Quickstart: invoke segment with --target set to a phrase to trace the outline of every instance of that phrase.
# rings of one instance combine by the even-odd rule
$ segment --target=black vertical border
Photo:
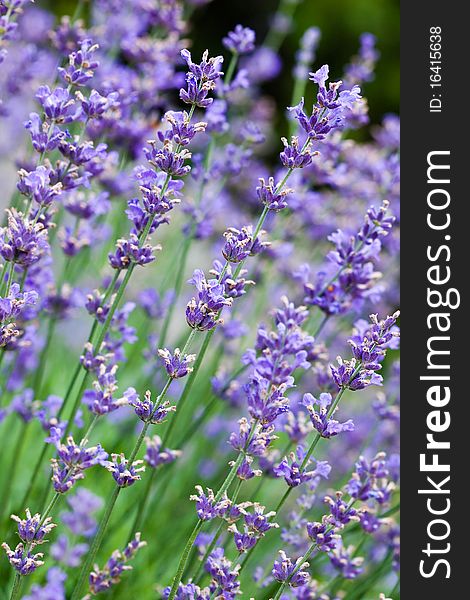
[[[470,597],[468,582],[470,571],[467,542],[469,531],[468,507],[470,472],[470,397],[467,381],[470,370],[468,343],[469,321],[465,316],[467,303],[464,287],[470,274],[470,230],[469,226],[470,192],[467,180],[470,176],[469,111],[469,86],[470,29],[463,11],[464,4],[447,0],[408,1],[401,1],[401,175],[401,238],[402,258],[401,315],[402,335],[401,436],[402,442],[401,597],[406,600],[451,600]],[[427,510],[427,496],[418,494],[418,489],[426,488],[426,474],[419,471],[419,454],[426,451],[427,415],[432,408],[426,401],[426,392],[429,382],[420,381],[420,376],[426,374],[428,336],[432,335],[426,324],[426,317],[432,310],[427,305],[427,270],[430,265],[426,257],[428,244],[435,248],[447,242],[451,250],[451,282],[447,285],[460,289],[461,305],[458,310],[448,310],[452,321],[450,336],[450,376],[451,400],[446,408],[451,414],[451,427],[439,437],[451,443],[450,450],[440,451],[440,461],[450,463],[450,512],[442,517],[448,520],[451,530],[449,538],[441,542],[429,540],[427,532],[428,523],[434,518]],[[427,195],[430,189],[426,176],[428,151],[450,150],[450,185],[446,186],[451,195],[451,225],[447,232],[434,232],[427,225]],[[434,92],[430,86],[430,27],[442,27],[442,89],[442,113],[429,113],[429,102]],[[427,571],[439,557],[448,560],[451,568],[449,580],[443,565],[438,567],[434,576],[425,579],[419,572],[420,561],[425,558]],[[429,559],[423,552],[429,541],[436,550],[450,543],[450,553],[433,555]],[[435,473],[436,482],[443,479],[444,473]],[[445,234],[450,234],[451,241],[443,241]]]

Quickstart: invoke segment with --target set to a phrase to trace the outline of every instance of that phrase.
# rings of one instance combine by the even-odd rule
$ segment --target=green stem
[[[169,307],[163,323],[158,343],[158,348],[163,348],[165,343],[168,330],[176,306],[176,302],[180,295],[182,287],[186,265],[189,252],[193,238],[193,235],[188,235],[185,239],[174,286],[175,296]]]
[[[232,53],[230,61],[224,80],[224,84],[227,85],[231,82],[233,77],[238,60],[238,53]]]
[[[302,558],[298,560],[298,563],[296,567],[289,577],[285,581],[281,583],[273,600],[278,600],[281,596],[283,591],[295,575],[301,568],[303,563],[307,560],[316,548],[317,545],[315,541],[309,548]]]
[[[81,589],[95,558],[97,552],[101,545],[102,540],[117,499],[122,488],[116,485],[108,500],[103,517],[98,530],[92,543],[90,550],[84,563],[72,595],[71,600],[78,600]],[[173,380],[169,378],[166,383],[155,403],[155,407],[153,413],[145,423],[128,460],[128,464],[132,465],[142,445],[154,414],[164,398]]]
[[[22,582],[22,576],[18,573],[16,573],[10,597],[10,600],[17,600],[19,597],[20,590]]]
[[[393,600],[397,600],[398,599],[393,597],[397,594],[399,594],[400,586],[400,578],[398,578],[396,583],[390,594],[391,599]]]
[[[88,576],[97,552],[100,546],[117,499],[122,488],[116,485],[108,499],[103,516],[100,523],[98,530],[94,538],[90,549],[83,563],[82,568],[71,596],[71,600],[78,600],[81,596],[81,590],[85,581]]]
[[[198,372],[202,364],[203,360],[215,331],[215,328],[206,333],[206,335],[193,367],[193,371],[189,375],[178,403],[178,410],[174,418],[170,422],[163,436],[162,442],[162,446],[168,445],[170,437],[177,421],[177,417],[181,415],[182,410],[187,401]],[[192,330],[189,337],[193,336],[196,330]],[[187,342],[185,346],[189,346]]]
[[[177,572],[174,578],[173,583],[168,600],[174,600],[177,591],[182,578],[183,574],[185,568],[192,548],[195,540],[204,522],[200,518],[196,524],[193,530],[188,539],[179,562]],[[72,600],[76,600],[73,597]]]
[[[11,463],[7,471],[4,495],[1,504],[1,517],[0,522],[2,522],[5,517],[5,513],[8,512],[10,496],[12,491],[16,472],[17,461],[21,455],[26,438],[26,431],[27,423],[22,422],[19,430],[17,439],[13,451]]]
[[[111,322],[118,307],[131,277],[136,263],[132,263],[128,268],[124,277],[118,289],[115,297],[107,315],[106,319],[98,336],[96,342],[92,342],[97,352],[99,352],[102,344],[111,324]]]
[[[40,390],[44,373],[45,367],[46,359],[50,346],[54,333],[57,320],[52,316],[50,316],[49,319],[46,337],[46,340],[41,352],[33,383],[33,389],[38,397],[41,397]]]
[[[133,524],[129,533],[129,541],[131,540],[135,532],[140,531],[141,525],[145,519],[145,514],[149,499],[151,490],[156,473],[157,469],[152,468],[149,476],[148,476],[146,484],[142,498],[139,504],[135,519],[134,518]]]
[[[33,470],[32,476],[29,479],[28,486],[20,504],[20,507],[25,507],[28,500],[37,478],[43,461],[47,451],[49,445],[45,443],[40,454]]]
[[[178,566],[177,572],[174,578],[170,594],[167,600],[174,600],[177,591],[183,575],[189,556],[189,552],[196,536],[199,530],[202,526],[203,521],[199,520],[194,529],[185,547]],[[214,502],[217,503],[230,486],[236,475],[236,473],[244,458],[246,452],[240,452],[229,473],[219,489],[215,497]],[[245,449],[248,447],[256,429],[257,421],[254,421],[251,432],[246,443]],[[191,539],[195,531],[197,531],[193,539]]]
[[[71,394],[82,369],[81,361],[78,361],[75,370],[65,394],[64,399],[57,416],[59,420],[65,409]],[[120,273],[117,269],[105,293],[101,306],[105,304],[114,291],[115,286],[120,274]],[[91,343],[98,326],[98,322],[95,318],[88,337],[87,342]]]
[[[212,540],[205,553],[201,561],[197,572],[193,579],[196,585],[200,585],[199,584],[203,576],[204,566],[207,560],[212,553],[221,535],[223,530],[228,524],[222,519],[214,535]],[[243,480],[239,479],[231,500],[234,505],[237,500],[241,487]]]

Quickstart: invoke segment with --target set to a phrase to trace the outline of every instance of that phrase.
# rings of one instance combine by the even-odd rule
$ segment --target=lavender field
[[[349,56],[345,64],[323,64],[322,35],[312,7],[310,22],[295,16],[308,1],[282,0],[272,10],[256,8],[260,27],[236,19],[224,33],[201,43],[200,22],[215,22],[222,0],[99,0],[58,3],[0,0],[0,439],[2,458],[0,477],[0,600],[55,600],[114,599],[399,600],[399,117],[382,109],[388,101],[367,102],[369,85],[385,91],[390,82],[380,78],[381,38],[370,31],[366,10],[361,19],[361,33],[351,47],[338,36],[334,44]]]

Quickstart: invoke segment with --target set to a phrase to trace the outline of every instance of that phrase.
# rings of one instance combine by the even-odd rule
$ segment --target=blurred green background
[[[375,80],[367,84],[364,91],[369,101],[371,122],[378,123],[385,113],[399,111],[399,0],[302,0],[295,10],[293,28],[281,45],[280,52],[284,66],[279,78],[268,85],[267,91],[279,101],[280,106],[288,105],[291,100],[292,78],[292,67],[300,36],[310,26],[320,27],[322,36],[317,55],[317,66],[326,63],[330,64],[332,77],[340,78],[344,66],[357,51],[359,35],[364,32],[371,32],[377,36],[381,57],[377,67]],[[269,27],[271,17],[278,8],[279,0],[214,0],[207,5],[196,10],[191,20],[192,29],[189,33],[196,54],[208,47],[212,54],[222,51],[221,38],[239,22],[256,30],[258,41],[262,41]],[[72,14],[77,6],[77,0],[37,0],[37,5],[48,8],[58,15]]]

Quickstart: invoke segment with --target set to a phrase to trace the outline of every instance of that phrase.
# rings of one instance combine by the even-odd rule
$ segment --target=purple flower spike
[[[60,75],[68,85],[77,86],[83,86],[94,76],[94,72],[100,63],[94,59],[94,54],[98,48],[98,44],[93,44],[90,39],[85,39],[80,44],[80,50],[73,52],[69,55],[69,65],[65,68],[58,69]]]
[[[187,282],[195,285],[197,292],[197,297],[193,297],[186,307],[186,318],[188,325],[192,328],[204,331],[210,330],[216,326],[219,321],[218,316],[224,306],[231,306],[232,300],[225,297],[224,290],[224,286],[216,279],[206,280],[204,273],[200,270],[195,270],[192,278]]]
[[[289,454],[290,461],[286,456],[279,465],[274,467],[273,472],[278,477],[283,477],[289,487],[295,487],[300,485],[317,477],[322,477],[327,478],[332,469],[326,461],[318,461],[315,469],[307,471],[310,461],[303,467],[301,466],[305,457],[305,453],[302,446],[298,446],[296,453]]]
[[[170,402],[166,401],[160,405],[156,405],[151,399],[151,392],[147,391],[144,396],[143,400],[137,395],[131,399],[128,400],[128,403],[133,406],[136,414],[142,421],[147,422],[150,418],[150,423],[155,424],[163,423],[168,413],[176,411],[176,406],[170,406]]]
[[[251,29],[238,24],[233,31],[229,32],[226,37],[224,37],[222,41],[224,46],[233,53],[238,54],[246,54],[252,52],[255,48],[255,32]]]
[[[305,562],[301,564],[299,562],[293,563],[291,559],[287,557],[286,553],[280,549],[279,553],[281,557],[281,561],[275,561],[274,566],[271,572],[275,580],[283,583],[288,582],[290,586],[294,588],[302,586],[308,583],[310,576],[304,569],[308,568],[309,563]]]
[[[212,98],[208,97],[209,92],[214,89],[215,83],[223,74],[219,69],[223,61],[222,57],[209,58],[207,49],[203,54],[201,63],[197,64],[193,63],[190,52],[185,49],[180,52],[182,57],[186,62],[189,69],[186,78],[187,87],[180,89],[180,97],[183,102],[203,108],[207,108],[213,102]]]
[[[88,98],[83,95],[79,90],[76,95],[81,104],[83,112],[89,119],[94,119],[100,117],[109,110],[116,109],[120,104],[118,100],[119,94],[116,92],[112,92],[103,97],[97,90],[92,90]]]
[[[336,546],[340,537],[339,535],[335,533],[334,529],[324,518],[323,522],[311,522],[307,523],[307,532],[310,539],[316,543],[318,549],[323,552],[328,552],[334,549]]]
[[[330,561],[341,573],[345,579],[354,579],[360,575],[363,571],[362,565],[365,560],[361,557],[354,557],[354,547],[352,546],[345,548],[340,542],[329,554]]]
[[[8,223],[6,227],[0,228],[0,254],[4,260],[14,262],[25,267],[28,267],[38,262],[48,250],[49,246],[47,240],[47,232],[42,223],[38,222],[30,221],[22,214],[13,209],[11,210],[7,209]]]
[[[52,518],[49,517],[42,521],[41,516],[38,512],[32,516],[30,510],[26,508],[26,519],[21,519],[15,515],[11,515],[11,519],[17,522],[18,534],[21,540],[25,543],[33,546],[46,542],[45,536],[49,534],[56,525],[57,524],[52,523]]]
[[[153,468],[157,468],[162,465],[171,463],[177,459],[181,454],[181,450],[171,450],[166,448],[162,449],[162,440],[157,434],[151,438],[147,437],[145,438],[146,448],[146,452],[144,459],[149,466]]]
[[[293,190],[285,187],[281,190],[277,191],[278,186],[276,185],[273,177],[269,177],[267,184],[263,178],[259,178],[260,184],[256,189],[259,200],[271,210],[277,212],[284,209],[288,206],[287,196],[293,192]]]
[[[256,535],[245,525],[243,532],[239,532],[236,525],[232,523],[232,525],[228,527],[227,531],[233,533],[234,537],[234,542],[237,549],[240,554],[245,553],[255,546],[258,539]]]
[[[173,354],[166,348],[164,349],[158,349],[158,355],[164,360],[165,368],[170,378],[175,379],[184,377],[193,370],[189,365],[191,363],[195,360],[196,356],[195,354],[186,355],[182,355],[180,349],[176,348]]]
[[[195,487],[198,493],[190,496],[190,500],[196,501],[196,511],[200,519],[205,521],[215,519],[219,514],[223,514],[230,505],[229,500],[225,497],[224,497],[216,503],[213,489],[207,488],[207,495],[201,486],[197,485]]]
[[[42,561],[43,555],[42,553],[38,553],[34,554],[29,551],[25,551],[24,544],[21,543],[16,546],[15,550],[11,550],[8,544],[4,543],[2,545],[8,557],[10,563],[19,574],[25,576],[31,574],[39,567],[45,563]]]
[[[136,265],[144,266],[154,261],[155,259],[154,252],[161,250],[161,246],[158,245],[153,247],[149,244],[141,245],[138,238],[135,234],[131,234],[130,239],[117,239],[115,252],[108,255],[110,264],[113,269],[123,270],[129,268],[131,264]]]
[[[271,244],[268,242],[261,242],[259,239],[253,240],[251,227],[243,227],[241,230],[230,228],[224,232],[225,243],[222,249],[222,254],[227,261],[234,263],[238,263],[245,260],[248,256],[258,254]]]
[[[17,185],[19,191],[26,196],[31,198],[41,206],[47,206],[62,193],[62,183],[57,183],[53,185],[50,184],[52,171],[44,166],[38,166],[34,171],[28,172],[23,169],[18,172],[20,179]]]
[[[308,392],[303,397],[302,404],[306,407],[309,412],[311,421],[317,432],[324,438],[329,438],[337,435],[343,431],[354,431],[354,424],[350,419],[343,423],[338,422],[332,418],[332,415],[328,416],[330,406],[333,400],[331,394],[327,393],[321,393],[318,400]]]
[[[40,87],[36,93],[36,97],[43,108],[46,118],[55,123],[69,123],[76,120],[80,112],[73,99],[66,88],[57,87],[53,91],[46,85]]]
[[[300,147],[298,137],[294,136],[291,139],[291,143],[289,144],[286,138],[281,138],[284,145],[284,149],[280,154],[281,163],[288,169],[294,169],[303,168],[311,164],[314,156],[318,154],[318,152],[310,152],[310,146],[308,145],[303,148]]]
[[[146,541],[141,541],[141,535],[139,531],[132,540],[131,540],[123,551],[116,550],[111,555],[103,569],[98,569],[97,565],[90,574],[89,578],[90,592],[95,595],[110,589],[114,585],[120,582],[121,576],[124,572],[132,569],[132,567],[126,563],[135,556],[138,550],[146,545]]]
[[[137,481],[141,479],[140,472],[145,471],[145,466],[140,466],[144,462],[141,460],[134,461],[131,465],[122,453],[120,454],[112,454],[111,456],[112,460],[107,462],[106,467],[112,474],[114,479],[119,487],[128,487],[132,485]]]

